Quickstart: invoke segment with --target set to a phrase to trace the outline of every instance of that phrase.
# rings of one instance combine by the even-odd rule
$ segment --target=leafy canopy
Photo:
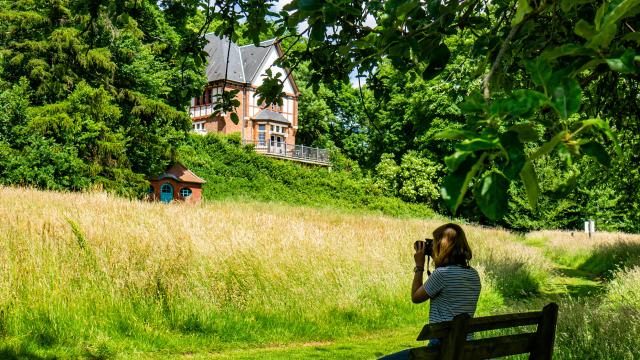
[[[439,137],[459,141],[445,161],[448,170],[440,192],[449,209],[455,214],[470,188],[478,206],[489,219],[501,219],[507,211],[508,188],[511,183],[522,184],[532,208],[536,209],[539,189],[535,160],[545,156],[559,156],[567,165],[586,154],[605,164],[611,163],[610,154],[604,149],[611,144],[620,157],[616,134],[620,129],[611,126],[611,119],[586,116],[582,111],[584,89],[611,72],[637,82],[640,58],[637,51],[639,40],[635,27],[639,22],[640,0],[584,1],[555,0],[442,1],[391,0],[349,1],[293,0],[277,14],[270,13],[273,2],[257,3],[233,0],[234,9],[252,19],[268,17],[278,24],[276,35],[283,41],[300,40],[306,45],[288,49],[279,64],[294,69],[301,63],[307,64],[311,82],[317,91],[321,82],[346,81],[353,71],[369,78],[368,84],[375,91],[377,76],[386,60],[398,71],[415,74],[427,80],[437,77],[453,59],[448,39],[460,35],[474,40],[469,57],[479,60],[475,77],[478,84],[477,91],[469,91],[458,106],[465,120],[464,127],[443,131]],[[267,103],[277,101],[279,89],[275,78],[270,78],[259,91]],[[228,19],[226,28],[237,28],[239,20]],[[258,22],[248,32],[255,35],[259,33],[262,23]]]

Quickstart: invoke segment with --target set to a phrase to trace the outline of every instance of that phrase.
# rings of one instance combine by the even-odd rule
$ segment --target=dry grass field
[[[103,194],[56,193],[14,188],[0,188],[0,357],[69,358],[135,358],[142,354],[220,353],[227,349],[271,347],[281,344],[340,340],[394,328],[418,327],[427,321],[427,307],[412,305],[407,294],[413,268],[411,243],[426,236],[445,220],[408,219],[261,203],[217,202],[197,206],[130,201]],[[544,300],[541,291],[552,278],[556,264],[545,254],[568,245],[551,237],[545,249],[529,244],[551,235],[537,233],[534,240],[503,231],[467,226],[466,230],[474,252],[473,266],[481,272],[483,287],[478,313],[485,314],[539,306]],[[615,287],[638,286],[637,269],[615,272]]]

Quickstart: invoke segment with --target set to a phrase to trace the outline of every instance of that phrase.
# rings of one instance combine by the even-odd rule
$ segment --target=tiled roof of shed
[[[176,163],[168,169],[165,173],[157,177],[155,180],[158,180],[166,178],[172,178],[176,180],[181,182],[203,184],[207,182],[195,174],[180,163]]]

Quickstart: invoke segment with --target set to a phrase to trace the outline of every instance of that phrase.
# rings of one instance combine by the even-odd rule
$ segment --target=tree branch
[[[526,20],[523,19],[520,23],[513,27],[511,29],[507,37],[503,43],[495,59],[489,72],[483,80],[483,95],[486,101],[490,98],[490,90],[489,88],[490,82],[498,67],[502,58],[508,47],[510,42],[517,33],[523,24]]]

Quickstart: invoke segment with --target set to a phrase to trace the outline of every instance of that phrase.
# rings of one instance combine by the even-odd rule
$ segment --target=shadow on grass
[[[548,275],[541,270],[534,269],[529,265],[523,262],[506,259],[501,259],[489,258],[483,262],[486,271],[496,285],[498,291],[503,297],[515,299],[528,297],[540,293],[542,283],[544,282]]]
[[[578,270],[589,272],[602,277],[606,280],[610,280],[613,274],[618,268],[640,266],[640,243],[634,242],[628,242],[622,241],[612,244],[603,244],[595,248],[590,256],[582,264],[578,266]]]
[[[602,285],[602,279],[598,276],[592,273],[577,269],[567,268],[559,268],[555,270],[557,274],[569,280],[563,284],[567,294],[573,297],[592,296],[603,292],[604,288]]]
[[[0,359],[9,360],[27,359],[28,360],[42,360],[55,359],[55,357],[45,357],[38,355],[34,353],[29,350],[22,348],[17,349],[12,347],[2,346],[0,349]]]

